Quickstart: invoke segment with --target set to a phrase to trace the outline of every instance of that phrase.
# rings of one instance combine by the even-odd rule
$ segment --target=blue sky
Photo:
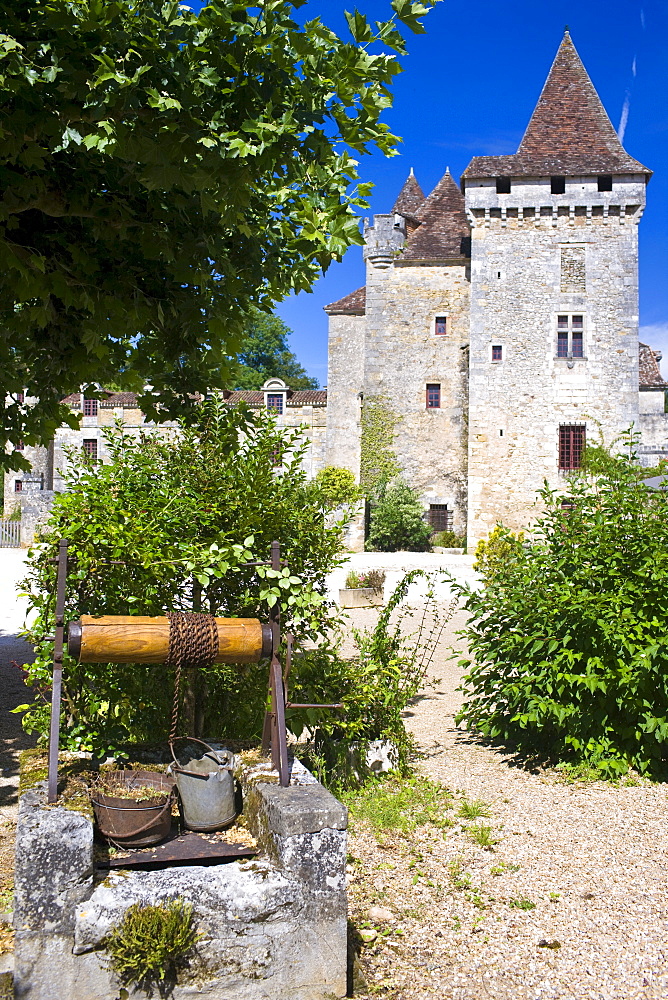
[[[393,107],[383,117],[393,132],[403,138],[399,155],[388,159],[379,154],[361,158],[361,178],[375,183],[371,212],[388,212],[411,167],[427,195],[448,167],[457,179],[473,155],[514,153],[530,118],[566,26],[616,129],[626,101],[629,108],[623,144],[629,153],[656,173],[649,183],[647,209],[640,225],[640,309],[641,337],[664,353],[663,373],[668,377],[668,53],[668,0],[562,0],[560,4],[537,3],[533,0],[455,2],[444,0],[425,18],[426,34],[408,37],[409,55],[402,60],[403,72],[395,78]],[[326,384],[327,319],[322,307],[365,283],[361,249],[351,248],[341,264],[332,265],[311,294],[302,293],[282,303],[277,310],[293,331],[291,347],[310,373]],[[348,37],[342,10],[355,8],[353,0],[310,0],[300,13],[304,19],[317,16],[344,37]],[[370,18],[387,18],[390,0],[359,0],[357,8]]]
[[[640,309],[641,337],[664,351],[663,373],[668,376],[668,70],[668,4],[663,0],[567,0],[557,4],[537,4],[532,0],[499,4],[498,0],[477,0],[476,4],[444,1],[425,18],[426,35],[408,37],[409,54],[402,62],[405,71],[395,78],[395,103],[383,118],[403,140],[399,155],[388,159],[379,154],[364,157],[359,165],[364,180],[375,182],[371,211],[388,212],[411,166],[427,195],[448,167],[457,179],[473,155],[515,153],[550,68],[566,25],[615,128],[619,125],[627,93],[630,101],[623,144],[629,153],[656,172],[647,189],[647,207],[640,225]],[[323,306],[365,283],[361,249],[351,248],[341,264],[332,265],[311,294],[301,293],[276,309],[293,331],[291,347],[310,373],[326,384],[327,324]],[[341,34],[347,31],[342,11],[355,5],[334,0],[310,0],[306,8],[309,17],[317,16]],[[360,0],[357,8],[370,17],[385,18],[390,2]]]

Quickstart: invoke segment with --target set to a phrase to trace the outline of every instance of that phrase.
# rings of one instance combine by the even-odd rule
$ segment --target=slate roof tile
[[[366,288],[363,286],[340,299],[324,307],[324,311],[330,315],[342,314],[361,315],[365,315],[366,295]]]
[[[412,169],[402,188],[398,196],[392,209],[393,214],[399,214],[405,217],[413,219],[425,199],[425,196],[414,174]]]
[[[639,386],[641,389],[656,388],[668,388],[668,383],[663,378],[660,371],[659,363],[660,355],[657,358],[657,352],[653,351],[647,344],[639,343]]]
[[[435,261],[470,256],[470,228],[466,217],[464,197],[447,169],[445,174],[417,211],[416,218],[421,224],[409,237],[403,251],[396,261],[397,266],[426,261]]]

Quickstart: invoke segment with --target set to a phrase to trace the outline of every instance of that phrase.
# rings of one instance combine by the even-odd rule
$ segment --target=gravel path
[[[463,1000],[651,1000],[668,997],[668,830],[668,787],[664,784],[564,783],[554,771],[525,770],[509,753],[486,747],[453,724],[461,696],[456,690],[461,674],[456,660],[447,659],[446,646],[462,642],[453,634],[466,623],[462,612],[457,612],[439,649],[431,675],[439,681],[434,689],[426,691],[407,712],[407,723],[425,753],[421,771],[454,792],[453,825],[444,838],[423,834],[421,862],[416,870],[415,847],[394,841],[393,874],[378,881],[378,871],[388,867],[388,843],[378,851],[367,834],[352,831],[351,851],[365,857],[359,886],[352,880],[353,909],[374,901],[395,911],[394,933],[378,941],[363,958],[371,993],[406,1000],[430,996]],[[490,816],[471,824],[457,818],[457,800],[485,801]],[[491,826],[498,843],[487,851],[471,841],[470,826],[482,823]],[[370,625],[374,612],[356,612],[356,625]],[[406,907],[407,895],[418,904],[419,919]]]

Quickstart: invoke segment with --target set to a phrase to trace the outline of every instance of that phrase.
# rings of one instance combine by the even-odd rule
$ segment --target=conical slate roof
[[[392,209],[392,212],[412,219],[426,198],[411,168],[410,173],[403,186],[398,196]]]
[[[652,173],[647,168],[626,153],[574,46],[570,34],[566,31],[539,99],[518,150],[514,156],[475,157],[463,173],[463,178],[499,176],[573,176],[587,174],[607,174]]]
[[[464,197],[447,169],[445,174],[417,211],[416,218],[421,224],[409,237],[403,252],[396,261],[397,265],[427,261],[435,261],[470,255],[470,228],[466,217]]]

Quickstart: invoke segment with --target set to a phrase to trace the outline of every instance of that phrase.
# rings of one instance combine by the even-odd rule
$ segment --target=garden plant
[[[467,637],[472,656],[464,682],[465,703],[458,720],[489,737],[513,743],[525,751],[541,754],[556,762],[591,765],[597,773],[614,777],[634,768],[644,774],[663,773],[668,755],[668,494],[646,488],[631,449],[607,462],[599,475],[575,475],[558,491],[545,486],[540,495],[545,510],[529,539],[499,526],[477,553],[483,584],[480,590],[460,589],[471,617]]]

